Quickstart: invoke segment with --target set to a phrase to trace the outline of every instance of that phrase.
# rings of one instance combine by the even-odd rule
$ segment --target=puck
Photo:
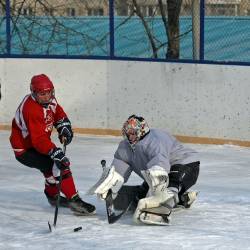
[[[80,227],[74,228],[74,232],[76,232],[82,230],[82,229],[81,225]]]

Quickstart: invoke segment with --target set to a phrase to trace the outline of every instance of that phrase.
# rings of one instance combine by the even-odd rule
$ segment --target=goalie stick
[[[109,224],[113,224],[121,218],[129,209],[132,204],[132,200],[126,209],[124,210],[119,214],[115,214],[115,212],[113,202],[114,201],[112,197],[112,191],[113,190],[109,189],[107,196],[105,200],[106,204],[106,210]],[[103,170],[105,169],[106,165],[106,161],[104,160],[102,160],[101,163]]]

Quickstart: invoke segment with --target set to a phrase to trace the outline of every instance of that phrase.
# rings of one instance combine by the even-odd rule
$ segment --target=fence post
[[[204,61],[204,29],[205,31],[204,27],[205,11],[205,0],[200,0],[200,54],[199,52],[200,56],[200,61]]]
[[[193,32],[192,31],[193,48],[193,59],[195,60],[199,60],[200,58],[200,54],[199,56],[200,50],[200,13],[200,1],[198,0],[192,0],[192,26]]]
[[[114,58],[114,2],[113,0],[109,0],[109,22],[110,38],[110,57],[113,58]]]
[[[7,54],[10,55],[11,53],[11,35],[10,20],[11,16],[10,9],[10,0],[6,0],[6,46]]]

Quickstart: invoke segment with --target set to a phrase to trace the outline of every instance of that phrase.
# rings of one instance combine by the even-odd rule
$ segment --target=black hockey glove
[[[70,144],[72,140],[73,136],[73,132],[71,127],[71,123],[68,118],[63,118],[55,123],[55,128],[57,129],[59,136],[58,136],[61,143],[65,142],[64,141],[64,137],[66,140],[66,145]]]
[[[70,163],[70,162],[68,158],[66,157],[61,148],[56,148],[52,149],[49,153],[49,155],[51,158],[55,163],[58,169],[63,170],[67,169],[68,167],[69,169]]]

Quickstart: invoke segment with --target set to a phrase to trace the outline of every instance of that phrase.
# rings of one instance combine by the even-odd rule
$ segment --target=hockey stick
[[[132,204],[132,201],[128,206],[128,207],[119,214],[116,215],[113,207],[113,203],[112,192],[110,189],[106,198],[106,208],[108,219],[109,224],[112,224],[119,220],[124,214],[128,211]]]
[[[123,215],[124,214],[128,211],[132,204],[132,200],[126,209],[124,210],[119,214],[115,214],[114,206],[113,204],[112,191],[113,190],[109,189],[107,196],[105,200],[106,204],[106,210],[108,219],[108,223],[111,224],[112,224],[119,220]],[[104,160],[102,160],[101,163],[103,170],[105,169],[106,165],[106,161]]]
[[[64,171],[60,170],[60,174],[58,188],[58,194],[56,204],[54,215],[54,218],[53,227],[56,228],[57,219],[58,215],[59,206],[60,202],[60,194],[61,190],[62,176],[62,172]],[[63,152],[65,155],[66,151],[66,143],[64,140],[63,147]],[[49,221],[48,220],[48,224],[50,232],[52,232],[52,227]]]

